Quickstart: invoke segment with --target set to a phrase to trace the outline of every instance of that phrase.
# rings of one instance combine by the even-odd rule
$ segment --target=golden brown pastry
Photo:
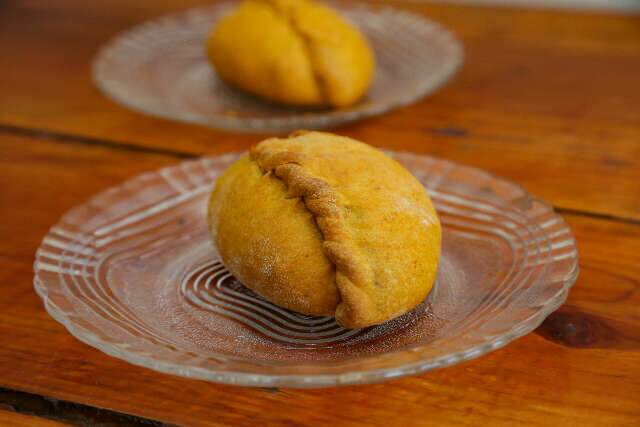
[[[277,102],[305,106],[346,106],[354,103],[364,95],[371,83],[374,67],[374,60],[366,39],[353,27],[330,8],[311,0],[245,0],[237,9],[218,23],[209,37],[207,49],[209,58],[221,78],[231,84],[252,93]]]
[[[342,326],[350,328],[363,327],[384,322],[409,311],[425,299],[434,282],[440,253],[441,233],[440,224],[424,187],[402,166],[378,150],[353,139],[322,132],[299,132],[287,138],[270,138],[258,144],[219,177],[209,203],[210,230],[225,266],[245,285],[275,304],[304,314],[334,316]]]

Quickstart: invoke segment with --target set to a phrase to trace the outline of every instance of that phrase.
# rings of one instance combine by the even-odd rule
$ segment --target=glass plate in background
[[[446,366],[483,355],[534,329],[565,300],[578,272],[578,256],[573,236],[564,221],[545,203],[529,195],[519,186],[476,169],[425,156],[403,153],[388,153],[402,163],[428,188],[443,226],[443,249],[436,285],[426,301],[411,312],[385,324],[360,330],[344,330],[331,319],[305,316],[276,307],[246,289],[225,270],[210,239],[206,224],[206,201],[215,178],[237,158],[237,154],[204,158],[139,176],[98,195],[64,215],[44,239],[36,257],[34,286],[49,312],[77,338],[113,356],[163,372],[226,383],[256,386],[310,387],[373,382]]]
[[[462,47],[452,34],[428,19],[403,11],[387,8],[370,8],[364,5],[348,6],[336,4],[342,14],[360,28],[371,42],[377,62],[373,84],[367,96],[354,106],[341,109],[312,110],[282,106],[263,101],[234,89],[220,81],[206,58],[206,38],[217,20],[231,10],[231,4],[225,3],[214,7],[195,9],[179,14],[164,17],[136,27],[116,37],[99,52],[93,67],[94,80],[104,93],[116,101],[141,112],[170,119],[239,131],[270,132],[287,132],[292,130],[325,128],[386,112],[393,108],[413,102],[433,91],[451,77],[462,61]]]

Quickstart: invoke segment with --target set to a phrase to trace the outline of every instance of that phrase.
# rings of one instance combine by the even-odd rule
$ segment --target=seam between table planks
[[[146,147],[130,142],[104,139],[51,131],[45,129],[29,128],[0,123],[0,133],[4,134],[15,135],[56,142],[64,143],[88,145],[92,145],[127,151],[163,155],[183,159],[194,159],[200,156],[191,153],[175,150]]]
[[[99,146],[117,150],[168,156],[179,159],[197,159],[199,155],[179,150],[174,150],[159,148],[154,148],[138,145],[133,142],[126,142],[59,132],[36,128],[30,128],[0,123],[0,133],[4,134],[24,136],[36,139],[46,140],[60,143],[90,145]],[[553,209],[560,214],[567,214],[580,216],[623,223],[636,226],[640,226],[640,220],[634,218],[610,214],[594,211],[589,211],[565,207],[553,204]]]
[[[597,212],[585,211],[578,209],[568,208],[560,206],[553,205],[554,210],[559,214],[568,215],[572,215],[588,217],[590,218],[603,220],[619,222],[627,224],[632,225],[640,226],[640,219],[619,216],[605,213]]]
[[[38,394],[0,387],[0,409],[19,414],[33,416],[43,420],[50,420],[71,425],[91,425],[98,424],[110,425],[163,427],[171,425],[157,420],[136,416],[125,413],[88,405],[53,398]]]

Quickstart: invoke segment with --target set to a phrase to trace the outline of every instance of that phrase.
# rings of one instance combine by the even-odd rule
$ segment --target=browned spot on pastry
[[[375,286],[375,280],[368,263],[357,247],[345,223],[342,209],[339,204],[339,194],[327,182],[314,176],[304,168],[304,158],[302,154],[272,148],[267,144],[261,143],[251,149],[250,155],[263,172],[271,171],[285,183],[290,196],[300,197],[313,217],[324,239],[323,246],[327,258],[336,266],[336,286],[342,298],[336,309],[335,317],[340,324],[347,327],[367,322],[370,316],[375,316],[376,310],[366,289]]]

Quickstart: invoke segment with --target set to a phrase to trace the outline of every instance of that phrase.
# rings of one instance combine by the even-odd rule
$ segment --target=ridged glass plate
[[[106,191],[68,212],[48,233],[36,255],[34,285],[50,314],[81,340],[113,356],[160,371],[209,380],[243,385],[305,387],[372,382],[446,366],[483,355],[534,329],[564,301],[578,273],[578,256],[573,236],[564,221],[545,203],[528,195],[521,187],[475,169],[432,158],[405,153],[388,153],[408,167],[430,192],[443,225],[443,248],[437,283],[427,300],[411,312],[386,324],[359,330],[344,330],[331,319],[305,316],[276,307],[246,289],[225,270],[208,235],[205,216],[207,197],[216,178],[239,154],[204,158],[139,176]]]
[[[451,77],[462,61],[462,48],[456,39],[447,31],[434,22],[408,12],[385,8],[372,8],[364,5],[348,6],[339,2],[335,6],[364,32],[372,44],[377,64],[373,85],[366,97],[354,106],[342,109],[326,110],[291,108],[265,102],[231,88],[219,80],[206,58],[205,41],[215,22],[230,10],[231,4],[225,3],[214,7],[194,9],[181,14],[168,16],[136,27],[116,37],[99,52],[93,67],[94,80],[104,93],[116,101],[141,112],[170,119],[241,131],[270,132],[325,128],[385,112],[393,108],[413,102],[433,91]]]

